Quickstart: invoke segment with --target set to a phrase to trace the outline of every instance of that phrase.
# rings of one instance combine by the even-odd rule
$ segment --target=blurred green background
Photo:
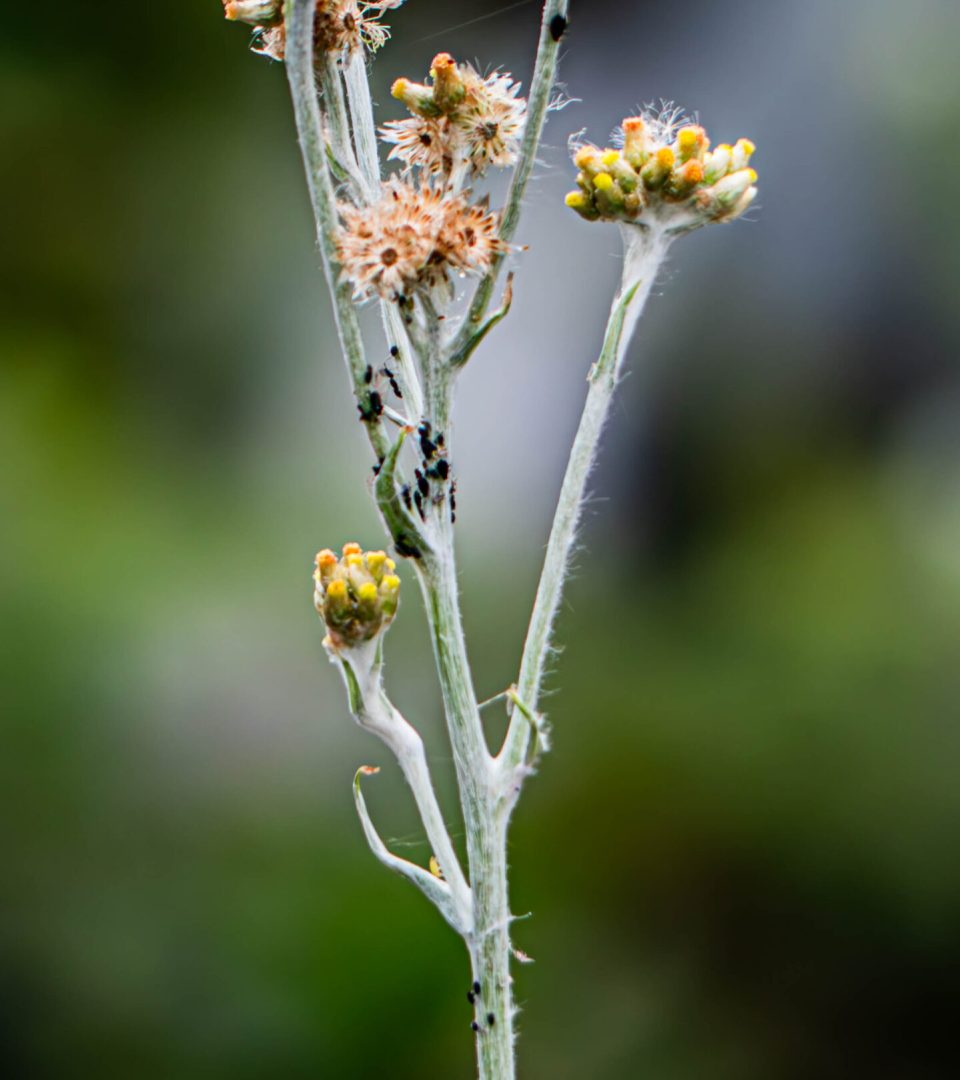
[[[860,1077],[911,1080],[957,1076],[955,1010],[960,990],[960,707],[960,304],[960,225],[951,183],[960,166],[960,12],[953,0],[741,0],[662,3],[576,2],[561,75],[574,104],[553,116],[528,207],[515,313],[470,364],[457,416],[464,601],[479,692],[492,695],[513,679],[553,500],[617,271],[615,230],[585,225],[561,206],[571,178],[565,139],[583,126],[597,142],[640,102],[669,97],[697,110],[716,141],[755,139],[762,203],[749,222],[681,242],[645,319],[609,433],[564,614],[549,709],[556,745],[517,811],[511,849],[517,944],[537,961],[518,971],[521,1075],[529,1080],[788,1080]],[[398,850],[425,859],[408,798],[381,748],[352,726],[310,602],[310,561],[319,546],[381,539],[365,490],[370,465],[331,332],[281,68],[248,55],[246,29],[222,22],[217,0],[160,4],[36,5],[7,18],[0,47],[0,191],[3,197],[0,455],[2,750],[0,754],[0,1066],[12,1078],[470,1078],[473,1070],[465,954],[423,899],[376,864],[363,844],[348,786],[358,763],[386,766],[368,794],[376,821]],[[440,47],[529,80],[538,5],[408,0],[374,72],[383,117],[399,115],[385,90],[396,74],[421,76]],[[457,807],[424,628],[411,581],[388,647],[390,688],[427,739],[451,820]]]

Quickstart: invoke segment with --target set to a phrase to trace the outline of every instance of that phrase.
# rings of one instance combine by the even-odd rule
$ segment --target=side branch
[[[525,642],[516,694],[526,710],[513,706],[509,731],[497,761],[505,772],[512,772],[527,759],[531,728],[524,712],[536,713],[554,621],[559,607],[570,554],[582,510],[586,484],[596,456],[597,447],[633,331],[667,250],[668,240],[632,227],[624,234],[627,247],[621,288],[613,303],[600,356],[588,375],[589,386],[586,402],[565,473]]]
[[[509,244],[516,232],[528,183],[537,159],[543,130],[555,83],[560,45],[567,26],[569,0],[546,0],[543,9],[540,38],[528,102],[527,120],[517,165],[514,172],[501,219],[500,237]],[[453,350],[454,354],[460,352],[483,320],[490,303],[506,256],[501,254],[496,259],[491,270],[478,285],[465,323]]]
[[[351,711],[360,727],[381,739],[394,755],[413,794],[428,840],[445,876],[444,885],[457,914],[457,925],[461,933],[468,933],[472,925],[472,904],[471,893],[448,832],[430,775],[422,738],[393,705],[382,688],[379,642],[352,651],[357,654],[349,658],[335,651],[330,654],[340,668],[347,688]],[[376,650],[372,655],[367,652],[371,647]],[[379,849],[374,847],[375,853],[381,856]]]
[[[464,921],[463,912],[455,901],[451,888],[447,883],[416,864],[396,856],[389,851],[376,830],[370,818],[361,789],[361,776],[374,774],[380,770],[365,765],[357,771],[354,781],[354,794],[356,807],[365,836],[372,851],[382,864],[414,883],[437,908],[454,930],[463,935],[469,933],[469,924]]]

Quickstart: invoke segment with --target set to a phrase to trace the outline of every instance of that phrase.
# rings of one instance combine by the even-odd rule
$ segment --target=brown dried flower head
[[[386,182],[381,199],[372,206],[358,207],[345,202],[339,207],[342,223],[336,247],[344,278],[353,284],[355,297],[362,300],[377,295],[387,299],[408,297],[420,291],[438,290],[448,294],[452,289],[451,273],[484,273],[491,265],[496,255],[507,250],[498,235],[498,219],[482,204],[469,204],[465,195],[442,192],[426,184],[417,186],[405,179],[395,177]]]
[[[505,73],[494,73],[484,78],[469,64],[457,64],[449,54],[441,53],[432,62],[429,84],[419,84],[403,78],[395,80],[392,95],[403,102],[413,115],[407,119],[389,122],[381,128],[381,138],[393,147],[389,156],[402,162],[407,169],[419,168],[432,174],[455,174],[458,168],[480,176],[491,166],[507,167],[516,161],[526,117],[526,101],[519,96],[520,85]]]
[[[398,8],[405,0],[317,0],[314,30],[315,51],[339,53],[356,50],[364,46],[372,50],[381,48],[390,37],[390,30],[379,21],[385,11]],[[258,32],[253,51],[282,61],[285,53],[285,29],[283,21],[282,0],[224,0],[225,16],[229,20],[246,22],[257,27]]]

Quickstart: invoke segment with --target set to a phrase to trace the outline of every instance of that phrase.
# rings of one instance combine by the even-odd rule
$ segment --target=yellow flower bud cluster
[[[344,544],[340,559],[333,551],[326,549],[318,553],[315,561],[314,582],[315,586],[314,601],[316,609],[327,625],[329,644],[336,648],[349,648],[368,642],[390,625],[396,613],[399,600],[400,578],[395,574],[396,564],[384,551],[363,551],[358,543]]]
[[[756,147],[746,138],[731,146],[723,143],[711,152],[709,139],[702,126],[690,124],[676,128],[671,124],[639,116],[623,120],[621,147],[604,149],[589,145],[579,147],[574,156],[578,188],[566,196],[566,204],[587,220],[602,220],[646,224],[655,219],[667,224],[671,214],[682,208],[681,218],[689,218],[691,222],[730,221],[742,215],[755,198],[757,174],[748,164]]]

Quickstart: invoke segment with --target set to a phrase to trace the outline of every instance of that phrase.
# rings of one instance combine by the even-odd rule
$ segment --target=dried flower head
[[[379,21],[386,10],[397,9],[405,0],[317,0],[314,29],[314,42],[316,51],[337,53],[359,49],[364,46],[372,50],[381,48],[390,37],[390,29]],[[258,32],[253,51],[282,61],[285,53],[285,32],[282,0],[223,0],[226,18],[235,21],[242,21],[255,26]]]
[[[751,141],[742,138],[734,147],[723,143],[710,153],[710,142],[704,129],[696,124],[680,124],[677,111],[625,118],[619,133],[619,147],[603,149],[590,145],[579,146],[573,158],[580,171],[577,177],[578,189],[566,196],[566,204],[587,220],[619,221],[642,226],[657,224],[672,230],[684,230],[713,221],[730,221],[742,215],[755,198],[757,174],[748,164],[755,148]]]
[[[388,122],[381,130],[382,140],[394,146],[389,157],[401,160],[408,169],[420,167],[431,173],[452,173],[461,165],[476,175],[482,175],[490,166],[507,167],[516,161],[526,115],[526,101],[519,96],[520,85],[504,73],[494,73],[484,79],[469,63],[457,64],[448,53],[436,55],[431,66],[429,84],[419,84],[404,78],[396,80],[392,89],[393,96],[404,103],[413,115],[409,119]]]
[[[353,284],[355,296],[362,299],[376,295],[393,300],[424,290],[451,291],[450,272],[481,273],[490,268],[495,256],[507,248],[498,235],[498,219],[482,204],[470,205],[463,194],[444,193],[428,185],[416,186],[406,180],[394,177],[385,184],[382,198],[373,206],[357,207],[347,203],[340,206],[342,223],[337,242],[338,257],[344,277]]]
[[[343,546],[341,558],[327,548],[316,555],[314,576],[314,604],[329,630],[326,645],[336,649],[352,648],[370,641],[378,634],[388,628],[396,613],[399,601],[400,579],[395,575],[396,563],[382,551],[363,552],[357,543],[348,543]]]
[[[458,140],[457,132],[451,130],[450,119],[444,116],[430,117],[414,115],[407,119],[387,122],[381,129],[382,141],[393,146],[387,159],[402,161],[407,169],[419,169],[428,175],[451,174],[455,163]]]
[[[482,174],[490,166],[502,168],[512,165],[516,160],[525,125],[526,101],[518,96],[521,84],[513,82],[508,74],[494,73],[472,87],[455,118],[455,123],[463,134],[471,166],[476,174]]]

